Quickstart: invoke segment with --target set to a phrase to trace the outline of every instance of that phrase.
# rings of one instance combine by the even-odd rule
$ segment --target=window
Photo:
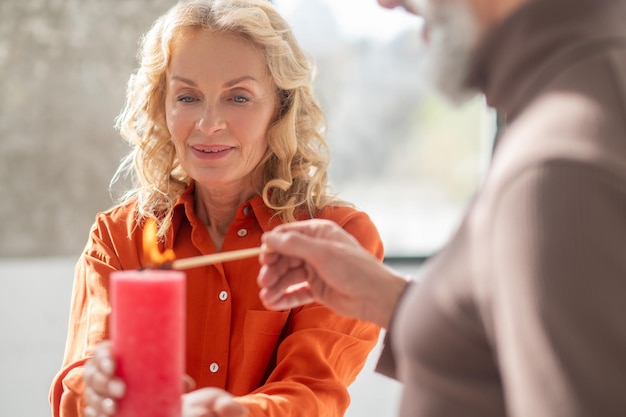
[[[479,184],[490,153],[496,125],[495,113],[488,109],[481,97],[460,107],[454,107],[436,94],[419,75],[424,49],[420,34],[420,19],[401,10],[385,10],[374,0],[274,0],[276,6],[290,22],[301,45],[311,56],[317,68],[316,94],[326,114],[328,123],[328,139],[332,154],[330,174],[332,188],[342,198],[353,202],[370,215],[378,227],[384,242],[388,258],[423,257],[435,252],[447,239],[456,226],[469,199]]]

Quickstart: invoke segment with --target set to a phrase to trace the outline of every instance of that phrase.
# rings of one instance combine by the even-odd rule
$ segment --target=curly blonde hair
[[[178,198],[192,180],[181,167],[166,124],[165,111],[165,95],[166,73],[172,50],[172,44],[187,28],[198,28],[209,31],[233,34],[249,41],[262,53],[275,84],[279,103],[278,117],[268,130],[268,148],[260,163],[263,168],[263,189],[259,191],[266,205],[274,210],[283,221],[290,222],[304,216],[313,217],[318,210],[338,201],[328,193],[328,177],[329,149],[324,137],[327,122],[312,92],[313,66],[298,44],[288,24],[268,0],[193,0],[179,2],[157,20],[142,38],[139,56],[140,65],[128,82],[125,106],[116,120],[116,126],[124,140],[132,146],[132,150],[122,162],[112,181],[112,185],[123,177],[131,177],[133,184],[121,197],[122,204],[137,198],[138,219],[151,218],[158,222],[158,236],[164,236],[171,223],[171,212]]]

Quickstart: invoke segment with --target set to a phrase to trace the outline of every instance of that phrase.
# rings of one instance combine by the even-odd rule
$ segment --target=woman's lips
[[[190,147],[193,155],[200,159],[207,160],[216,160],[224,157],[230,154],[234,148],[229,146],[223,145],[195,145]]]

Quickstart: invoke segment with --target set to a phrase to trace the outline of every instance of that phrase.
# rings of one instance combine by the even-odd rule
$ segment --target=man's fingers
[[[281,255],[277,253],[271,252],[266,252],[269,248],[264,244],[263,243],[261,247],[263,251],[259,256],[259,260],[261,264],[264,264],[271,265],[275,263],[281,259]]]
[[[327,250],[328,246],[331,242],[321,239],[312,238],[307,235],[291,231],[282,233],[276,232],[268,232],[263,235],[263,241],[265,246],[281,255],[300,259],[308,262],[312,262]],[[295,263],[297,261],[292,258],[291,262]],[[282,262],[282,259],[274,262]]]
[[[297,267],[291,269],[289,261],[272,265],[263,265],[260,270],[257,279],[258,285],[262,288],[270,290],[270,295],[274,294],[279,295],[287,292],[290,287],[304,283],[308,281],[308,271],[300,261]]]
[[[258,285],[261,287],[271,287],[281,283],[279,282],[283,280],[284,276],[289,274],[293,271],[303,267],[304,263],[301,259],[288,256],[273,255],[278,258],[273,262],[262,265],[257,280]]]
[[[335,222],[325,219],[311,219],[302,221],[290,223],[286,223],[278,226],[269,233],[295,233],[309,237],[316,241],[325,240],[350,245],[359,245],[357,240],[349,233]]]
[[[260,292],[259,296],[265,307],[271,310],[286,310],[311,303],[315,300],[311,291],[307,283],[301,283],[289,287],[283,292],[276,292],[264,287]]]

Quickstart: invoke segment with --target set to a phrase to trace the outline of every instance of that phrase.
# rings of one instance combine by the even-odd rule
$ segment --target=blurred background
[[[136,66],[137,41],[156,17],[173,5],[175,0],[128,0],[113,3],[100,0],[2,0],[0,8],[0,224],[0,415],[37,417],[50,415],[47,398],[49,385],[62,360],[74,264],[84,246],[95,214],[113,205],[108,183],[127,149],[112,126],[123,104],[126,81]],[[495,130],[495,116],[480,98],[456,109],[437,96],[419,76],[424,52],[419,33],[420,20],[399,10],[390,11],[380,8],[374,0],[273,0],[293,26],[296,35],[317,66],[316,92],[329,121],[328,139],[332,150],[331,179],[334,191],[368,212],[379,228],[386,247],[386,263],[418,277],[420,263],[438,249],[454,229],[469,198],[479,184],[488,159]],[[394,415],[400,385],[373,372],[377,350],[352,388],[353,400],[348,416]]]

